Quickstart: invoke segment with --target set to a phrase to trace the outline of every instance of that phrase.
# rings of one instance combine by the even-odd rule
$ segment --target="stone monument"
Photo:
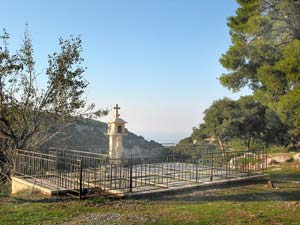
[[[118,113],[120,108],[118,104],[116,104],[115,108],[114,106],[115,112],[114,117],[108,123],[108,133],[107,133],[109,137],[109,155],[110,159],[115,160],[116,163],[120,162],[120,161],[124,156],[123,137],[125,134],[125,123],[127,123],[127,122],[120,118],[120,114]]]

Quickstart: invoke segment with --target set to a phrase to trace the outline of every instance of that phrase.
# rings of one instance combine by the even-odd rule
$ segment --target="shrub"
[[[289,152],[289,148],[288,147],[280,146],[274,146],[270,147],[266,149],[267,151],[267,153],[285,153]]]
[[[11,193],[11,186],[10,182],[6,182],[4,183],[0,183],[0,194],[5,195],[10,195]]]

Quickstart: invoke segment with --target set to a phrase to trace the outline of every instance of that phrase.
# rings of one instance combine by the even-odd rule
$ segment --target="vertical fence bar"
[[[229,153],[225,152],[224,159],[225,163],[224,161],[225,165],[225,179],[228,179],[228,154]]]
[[[64,188],[76,191],[80,199],[84,197],[86,188],[98,188],[125,189],[130,192],[142,191],[152,187],[161,188],[162,184],[167,186],[165,187],[179,186],[180,182],[191,181],[195,184],[199,184],[203,181],[209,181],[245,176],[250,176],[257,173],[261,173],[267,170],[267,153],[265,149],[254,152],[246,152],[242,151],[236,152],[222,152],[211,149],[205,149],[199,153],[193,148],[194,152],[189,151],[185,154],[184,151],[175,153],[173,148],[165,157],[158,156],[154,156],[142,158],[129,158],[126,163],[116,164],[113,159],[110,160],[106,157],[97,158],[96,155],[76,151],[58,150],[52,149],[50,155],[32,152],[17,151],[16,164],[16,172],[24,176],[31,178],[35,178],[37,182],[44,183],[46,182],[54,184],[59,188]]]
[[[132,175],[133,177],[132,170],[132,166],[133,168],[132,162],[133,164],[132,159],[130,159],[130,172],[129,177],[130,175],[129,179],[129,183],[130,181],[129,186],[129,192],[132,192],[133,184],[133,179]]]
[[[250,176],[250,172],[251,166],[250,168],[251,164],[252,160],[253,162],[253,156],[247,153],[247,157],[246,161],[247,165],[247,171],[248,169],[247,174],[249,176]]]
[[[196,160],[196,164],[195,162],[196,166],[196,178],[195,179],[197,184],[198,182],[198,174],[199,164],[199,160],[197,155]]]
[[[266,147],[265,150],[265,162],[264,169],[267,174],[268,169],[267,160],[267,156],[268,158]]]
[[[79,167],[80,175],[79,186],[80,184],[79,189],[79,198],[81,201],[82,197],[83,190],[82,186],[83,182],[82,183],[83,177],[83,167],[82,160],[79,160],[79,165],[80,169]]]
[[[211,169],[210,173],[211,171],[210,177],[210,181],[214,180],[213,179],[213,175],[214,165],[214,155],[212,151],[211,153]]]

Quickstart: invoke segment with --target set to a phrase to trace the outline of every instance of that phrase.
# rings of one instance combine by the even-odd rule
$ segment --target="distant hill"
[[[106,135],[107,129],[107,125],[106,123],[91,119],[78,119],[75,124],[66,129],[63,133],[58,136],[47,143],[47,147],[51,146],[60,147],[66,147],[77,150],[97,152],[104,153],[108,153],[108,136]],[[142,136],[139,136],[131,132],[126,129],[127,135],[124,136],[123,143],[125,150],[125,154],[134,154],[140,156],[147,156],[159,153],[163,150],[163,146],[155,141],[149,141],[145,140]]]

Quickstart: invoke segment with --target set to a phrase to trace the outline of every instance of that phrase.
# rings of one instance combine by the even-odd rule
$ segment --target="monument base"
[[[28,181],[27,180],[15,177],[12,177],[11,185],[11,194],[15,194],[26,191],[30,191],[32,192],[36,191],[41,193],[45,195],[49,195],[50,196],[54,194],[52,190],[35,184],[35,183]]]

